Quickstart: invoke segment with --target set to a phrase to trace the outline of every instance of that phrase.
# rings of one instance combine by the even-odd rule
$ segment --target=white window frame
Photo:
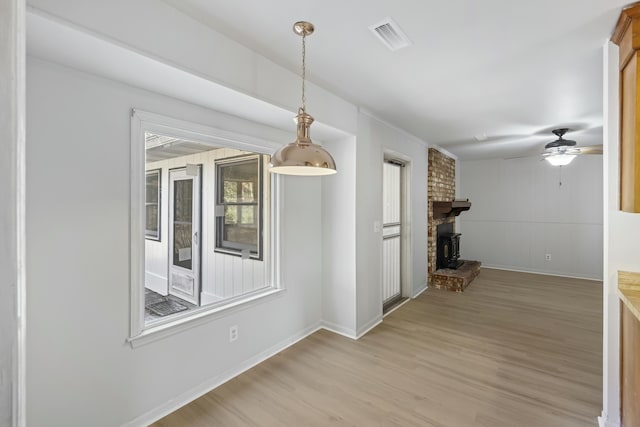
[[[219,205],[222,209],[228,205],[234,205],[239,206],[243,204],[239,203],[225,203],[221,200],[221,196],[223,183],[220,174],[220,168],[256,160],[258,164],[258,173],[259,177],[258,186],[258,201],[255,203],[258,207],[258,236],[257,243],[254,251],[252,246],[231,242],[231,244],[227,243],[223,238],[225,217],[222,215],[216,218],[216,238],[214,250],[218,252],[236,256],[242,256],[245,249],[249,252],[249,257],[253,259],[262,260],[263,250],[263,240],[262,236],[264,215],[262,213],[263,208],[264,192],[265,168],[262,155],[250,154],[216,160],[215,165],[216,182],[215,189],[215,200],[216,210]]]
[[[147,223],[145,219],[145,235],[146,239],[157,241],[161,241],[161,207],[162,197],[161,188],[162,172],[159,168],[145,171],[145,216],[146,214],[146,206],[151,205],[157,205],[157,212],[156,229],[155,233],[154,233],[146,228]],[[152,203],[146,202],[146,178],[152,174],[156,174],[158,179],[157,190],[157,199],[156,203]]]
[[[278,143],[243,134],[194,123],[136,109],[132,109],[131,118],[131,152],[130,175],[131,184],[130,205],[130,331],[128,342],[134,347],[151,342],[223,316],[236,309],[241,309],[284,291],[280,278],[280,236],[282,232],[279,219],[282,203],[282,180],[277,174],[269,174],[271,179],[270,200],[270,212],[268,220],[268,233],[264,236],[263,249],[263,258],[266,270],[267,287],[256,291],[226,300],[223,304],[206,305],[149,325],[145,325],[144,314],[145,246],[146,212],[145,205],[146,177],[145,162],[146,152],[145,133],[153,133],[210,145],[213,149],[222,146],[262,154],[271,154]]]

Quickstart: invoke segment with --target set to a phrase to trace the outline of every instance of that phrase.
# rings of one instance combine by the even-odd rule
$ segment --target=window
[[[146,225],[145,230],[145,235],[147,239],[160,240],[160,198],[161,172],[160,168],[155,170],[146,171],[146,186],[145,209],[145,221]]]
[[[131,124],[132,135],[131,156],[131,317],[130,342],[135,346],[175,333],[250,304],[260,303],[262,299],[280,293],[278,263],[279,249],[277,235],[280,178],[268,173],[269,153],[280,144],[244,134],[210,127],[140,111],[134,111]],[[244,130],[254,125],[248,121],[238,128]]]
[[[261,210],[262,188],[262,156],[254,155],[216,161],[216,191],[217,195],[216,216],[216,251],[248,257],[261,259],[261,241],[262,219]]]

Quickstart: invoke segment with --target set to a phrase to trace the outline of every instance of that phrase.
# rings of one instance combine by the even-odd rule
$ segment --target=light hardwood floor
[[[483,269],[479,277],[461,294],[431,289],[387,316],[382,324],[357,341],[325,331],[318,332],[168,416],[156,423],[155,427],[268,426],[422,426],[553,427],[594,426],[601,409],[602,355],[602,284],[598,282],[495,270]]]

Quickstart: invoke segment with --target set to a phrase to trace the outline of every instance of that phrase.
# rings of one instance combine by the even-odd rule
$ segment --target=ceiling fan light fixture
[[[563,154],[558,154],[552,155],[545,157],[545,160],[554,166],[565,166],[571,163],[571,161],[577,156],[574,154],[567,154],[561,153]]]
[[[286,175],[309,176],[318,176],[335,174],[337,172],[335,162],[331,154],[320,145],[313,143],[309,135],[309,129],[314,120],[312,116],[306,113],[305,83],[306,73],[306,36],[312,34],[314,30],[313,24],[303,21],[294,23],[293,31],[302,37],[302,104],[295,119],[297,124],[297,136],[295,141],[280,148],[271,156],[269,172]]]

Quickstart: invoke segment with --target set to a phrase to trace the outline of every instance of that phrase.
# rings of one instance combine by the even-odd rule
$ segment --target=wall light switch
[[[373,232],[375,233],[379,233],[381,230],[381,225],[380,221],[374,221],[373,228]]]

